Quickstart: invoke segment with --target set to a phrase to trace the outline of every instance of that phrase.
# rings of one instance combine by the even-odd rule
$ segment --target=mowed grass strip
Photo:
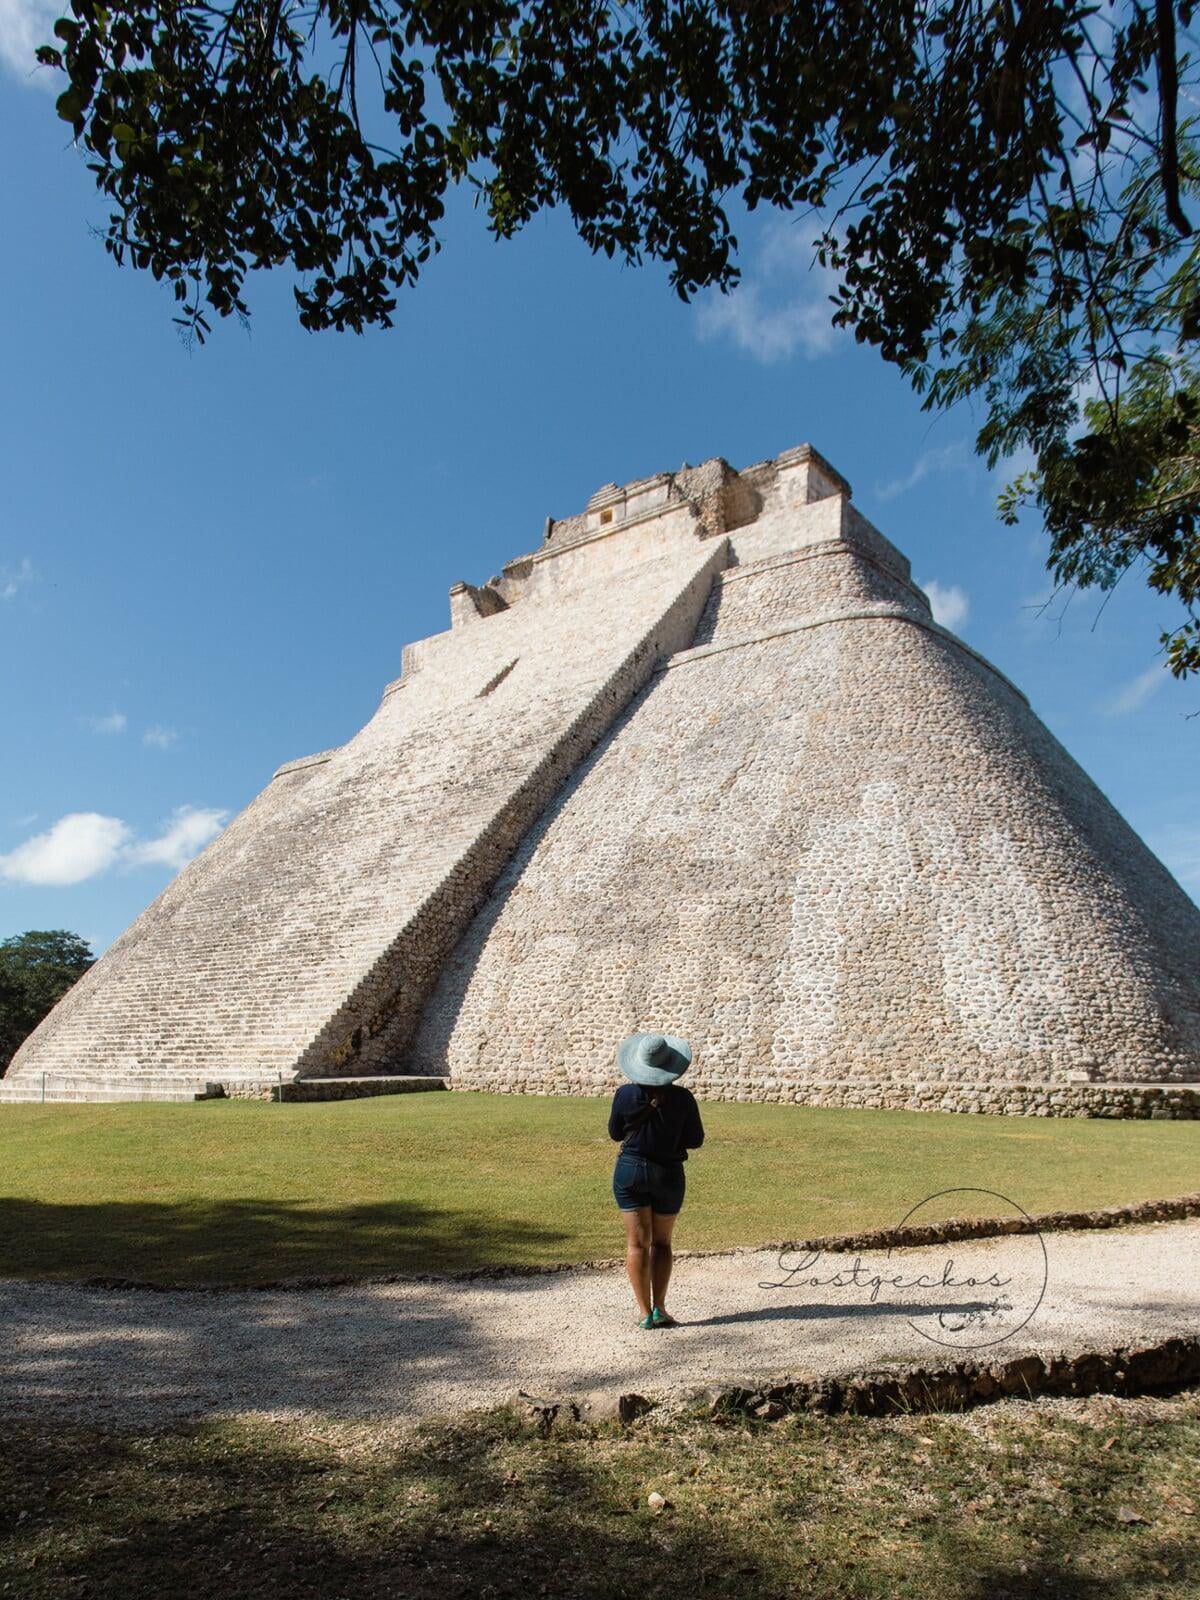
[[[160,1282],[255,1282],[296,1275],[440,1272],[496,1265],[543,1265],[613,1256],[624,1246],[609,1184],[615,1149],[606,1135],[608,1100],[439,1092],[316,1105],[259,1104],[6,1106],[0,1109],[0,1275],[55,1278],[119,1277]],[[928,1195],[961,1188],[995,1190],[1031,1212],[1132,1202],[1200,1189],[1200,1123],[1012,1118],[742,1104],[703,1105],[708,1142],[688,1162],[688,1195],[676,1236],[680,1249],[715,1249],[895,1224]],[[992,1214],[1005,1208],[983,1196],[949,1194],[937,1207],[939,1215]]]
[[[666,1595],[877,1600],[1146,1600],[1194,1600],[1200,1561],[1200,1396],[1168,1400],[1071,1402],[1053,1409],[1011,1403],[968,1414],[880,1419],[803,1415],[767,1423],[682,1418],[670,1424],[572,1426],[546,1435],[506,1411],[425,1426],[413,1435],[382,1424],[229,1422],[146,1432],[7,1423],[0,1461],[0,1591],[29,1600],[58,1600],[67,1595],[152,1600],[171,1594],[211,1600],[250,1595],[291,1600],[526,1600],[539,1596],[600,1600]]]

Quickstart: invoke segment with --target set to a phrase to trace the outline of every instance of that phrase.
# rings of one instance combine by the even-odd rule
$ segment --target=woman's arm
[[[621,1092],[619,1088],[614,1095],[608,1122],[608,1134],[611,1140],[619,1142],[623,1138],[624,1128],[624,1119],[619,1109],[619,1098]]]
[[[685,1131],[685,1147],[691,1149],[698,1148],[703,1145],[705,1135],[698,1106],[693,1095],[688,1090],[689,1100],[688,1114]]]

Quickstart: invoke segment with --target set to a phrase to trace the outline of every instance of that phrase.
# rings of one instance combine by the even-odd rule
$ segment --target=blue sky
[[[997,483],[972,456],[969,412],[931,418],[878,357],[829,329],[824,285],[796,222],[771,217],[742,230],[745,286],[732,297],[680,304],[659,267],[630,270],[590,256],[562,218],[540,219],[512,244],[494,244],[469,204],[452,208],[441,253],[386,333],[307,335],[296,323],[285,278],[251,285],[252,329],[222,322],[202,350],[180,344],[167,293],[149,277],[114,268],[90,229],[105,213],[45,87],[0,64],[0,134],[6,158],[6,246],[0,257],[0,452],[0,660],[5,771],[0,794],[0,937],[32,927],[70,927],[103,949],[282,761],[343,742],[373,714],[383,684],[398,674],[402,644],[448,626],[447,588],[458,578],[481,582],[539,541],[544,516],[574,513],[598,486],[722,454],[736,467],[809,439],[851,480],[860,509],[905,551],[951,625],[1025,689],[1042,718],[1194,895],[1200,895],[1199,686],[1178,685],[1161,666],[1156,637],[1175,612],[1132,579],[1108,601],[1087,592],[1040,609],[1049,592],[1039,527],[1001,528],[993,512]],[[0,60],[15,48],[24,0],[0,0]]]

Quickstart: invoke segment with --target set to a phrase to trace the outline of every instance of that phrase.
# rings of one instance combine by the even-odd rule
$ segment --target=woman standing
[[[617,1052],[618,1066],[631,1082],[616,1089],[608,1123],[609,1137],[621,1143],[613,1175],[613,1194],[626,1226],[626,1268],[642,1317],[639,1326],[645,1329],[677,1325],[664,1306],[672,1265],[672,1231],[684,1198],[687,1151],[702,1146],[704,1133],[697,1104],[691,1093],[676,1082],[691,1063],[692,1051],[686,1040],[655,1033],[637,1033],[624,1040]]]

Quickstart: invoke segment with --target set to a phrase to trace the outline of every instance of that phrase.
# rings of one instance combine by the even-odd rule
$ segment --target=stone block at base
[[[231,1098],[278,1102],[311,1102],[340,1100],[448,1089],[450,1084],[446,1078],[429,1075],[380,1075],[376,1076],[315,1078],[278,1082],[255,1080],[228,1080],[210,1086],[210,1092],[201,1098]]]

